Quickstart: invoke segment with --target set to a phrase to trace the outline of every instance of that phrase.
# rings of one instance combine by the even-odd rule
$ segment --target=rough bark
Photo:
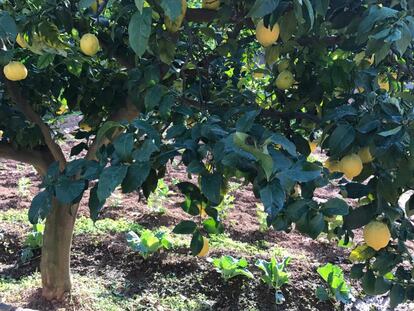
[[[52,203],[52,210],[46,220],[43,243],[40,269],[42,278],[42,295],[49,300],[61,300],[65,294],[71,291],[72,284],[70,270],[70,252],[72,243],[72,239],[78,204],[74,205],[62,205],[55,198]]]

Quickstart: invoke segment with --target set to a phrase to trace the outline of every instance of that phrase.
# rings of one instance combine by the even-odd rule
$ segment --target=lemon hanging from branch
[[[208,254],[209,250],[209,240],[207,238],[203,237],[203,246],[201,250],[197,255],[199,257],[204,257]]]
[[[363,234],[366,244],[372,248],[377,251],[387,246],[391,238],[391,235],[388,227],[384,222],[376,221],[372,221],[364,227]]]
[[[100,47],[98,38],[93,34],[89,33],[83,35],[80,41],[80,48],[82,52],[86,55],[90,56],[94,56],[99,50]]]
[[[361,159],[357,154],[352,154],[346,156],[341,159],[340,164],[340,170],[344,173],[347,178],[351,180],[355,177],[356,177],[362,172],[363,166]]]
[[[14,61],[12,62],[11,62],[3,68],[3,71],[6,78],[11,81],[18,81],[26,79],[28,74],[27,68],[20,62]]]
[[[284,70],[277,76],[276,81],[275,83],[277,88],[281,90],[286,90],[290,88],[293,84],[294,83],[294,79],[293,75],[290,71],[286,70]]]
[[[272,45],[273,44],[278,40],[280,32],[280,28],[278,24],[279,23],[274,24],[272,27],[268,28],[264,25],[264,21],[260,20],[257,25],[256,28],[256,37],[258,41],[263,47],[267,47]]]

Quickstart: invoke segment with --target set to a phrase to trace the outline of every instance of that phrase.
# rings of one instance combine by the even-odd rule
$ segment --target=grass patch
[[[269,243],[265,241],[259,241],[254,244],[247,243],[235,240],[231,238],[225,234],[221,234],[217,235],[212,235],[209,240],[212,249],[229,250],[240,253],[252,256],[259,255],[271,255],[281,257],[287,256],[296,257],[289,253],[286,249],[276,246],[270,247]]]
[[[95,276],[92,278],[88,276],[73,275],[73,285],[72,297],[65,303],[65,307],[83,310],[116,311],[131,310],[160,310],[159,307],[168,310],[187,310],[192,311],[211,310],[210,306],[206,301],[207,297],[200,293],[193,298],[188,298],[176,293],[172,293],[168,296],[162,297],[156,293],[146,290],[137,295],[129,297],[122,294],[122,289],[124,284],[118,281],[112,281]],[[0,278],[0,295],[4,303],[20,306],[24,306],[30,303],[26,298],[31,296],[30,293],[35,291],[41,287],[41,278],[39,272],[19,280]]]
[[[26,210],[14,209],[8,209],[10,210],[0,212],[0,221],[4,222],[13,223],[25,223],[29,224],[28,215],[27,211]]]
[[[93,234],[98,235],[108,233],[122,233],[130,231],[139,232],[144,228],[138,224],[123,218],[115,220],[109,218],[105,219],[99,220],[95,223],[89,218],[81,216],[83,217],[78,218],[75,225],[75,234]]]

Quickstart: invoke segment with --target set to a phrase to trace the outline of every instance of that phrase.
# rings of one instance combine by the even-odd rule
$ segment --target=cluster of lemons
[[[256,37],[259,43],[264,47],[269,47],[275,43],[276,43],[279,37],[280,33],[280,27],[278,23],[276,23],[271,27],[269,28],[264,25],[264,21],[260,20],[257,24],[256,29]],[[275,81],[276,87],[281,90],[286,90],[292,87],[294,83],[294,77],[292,73],[288,70],[289,66],[289,61],[285,60],[278,64],[278,69],[279,73]]]
[[[365,243],[372,248],[377,251],[387,246],[391,238],[391,234],[388,227],[383,221],[373,220],[364,227],[363,231],[363,235]]]
[[[347,178],[351,180],[356,177],[362,172],[363,168],[363,164],[371,163],[373,160],[369,147],[364,147],[359,150],[357,154],[354,153],[347,155],[340,160],[333,160],[329,159],[325,161],[324,165],[331,173],[338,172],[342,172]]]
[[[11,81],[20,81],[26,79],[28,75],[28,71],[26,67],[22,62],[18,61],[12,61],[5,66],[4,65],[3,71],[6,78]],[[99,50],[100,47],[98,38],[94,34],[88,33],[83,35],[80,41],[80,48],[82,52],[86,55],[91,56],[95,55]],[[26,40],[22,34],[18,34],[16,38],[16,42],[21,48],[25,49],[29,47],[29,43]]]

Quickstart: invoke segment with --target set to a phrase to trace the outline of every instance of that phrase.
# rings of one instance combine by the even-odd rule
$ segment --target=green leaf
[[[135,0],[135,4],[139,12],[142,13],[145,0]]]
[[[39,69],[43,69],[47,67],[52,63],[53,63],[55,56],[55,54],[54,54],[47,53],[40,56],[39,56],[36,67]]]
[[[382,295],[386,293],[390,290],[391,286],[391,282],[383,277],[381,276],[380,276],[376,278],[375,285],[375,291],[376,295]]]
[[[139,162],[149,162],[153,153],[159,151],[159,149],[151,139],[146,139],[140,148],[136,150],[133,153],[133,159]]]
[[[285,193],[283,189],[280,184],[279,180],[275,179],[270,183],[269,183],[260,190],[260,198],[265,208],[266,213],[268,214],[271,219],[274,219],[282,209],[284,205],[285,197]]]
[[[285,42],[287,42],[292,36],[296,30],[297,26],[297,21],[293,10],[292,10],[290,11],[289,11],[284,15],[280,18],[280,28],[284,30],[280,32],[281,39]]]
[[[13,42],[14,42],[17,36],[18,32],[17,26],[14,20],[7,11],[3,11],[1,12],[0,13],[0,39],[9,39]]]
[[[212,173],[214,174],[207,174],[201,175],[201,188],[202,192],[207,198],[210,201],[214,204],[218,204],[222,201],[221,191],[223,180],[221,174],[217,173]]]
[[[399,304],[405,301],[405,291],[403,287],[399,284],[394,284],[390,292],[390,307],[393,308],[394,308]]]
[[[197,227],[196,223],[192,221],[181,221],[178,225],[177,224],[173,230],[173,233],[180,234],[193,234]]]
[[[98,144],[102,142],[102,140],[110,134],[112,134],[115,129],[122,127],[122,126],[119,122],[111,121],[107,121],[101,126],[97,133],[96,139]]]
[[[142,10],[142,13],[136,12],[132,17],[130,21],[128,29],[129,39],[130,46],[139,57],[143,56],[148,46],[149,38],[151,33],[152,13],[152,9],[147,7]]]
[[[173,21],[174,21],[181,15],[182,9],[182,1],[180,0],[161,0],[161,2],[160,4],[164,11],[167,16]]]
[[[329,199],[326,203],[324,203],[322,208],[321,211],[325,216],[340,215],[348,215],[349,211],[349,209],[348,205],[344,200],[337,198],[331,198],[333,199]]]
[[[137,190],[140,188],[147,178],[149,174],[151,167],[151,166],[148,162],[144,163],[135,163],[129,166],[128,169],[126,176],[122,183],[122,191],[125,193],[129,193]]]
[[[50,212],[52,207],[51,202],[51,194],[46,190],[44,190],[36,195],[33,199],[29,210],[28,216],[29,220],[32,224],[36,224],[41,220],[45,219]]]
[[[403,55],[409,46],[412,40],[412,36],[409,28],[406,23],[402,22],[401,37],[401,39],[395,42],[395,46],[401,57]]]
[[[90,8],[95,1],[96,3],[96,0],[81,0],[79,3],[79,8],[82,9]]]
[[[100,201],[106,200],[112,193],[116,188],[116,187],[120,185],[124,179],[126,175],[128,170],[128,166],[111,166],[104,169],[100,175],[97,192],[97,196]]]
[[[203,226],[206,231],[210,234],[219,234],[224,232],[224,228],[222,223],[219,221],[217,221],[213,218],[209,218],[203,221]]]
[[[90,191],[89,201],[88,204],[90,213],[90,217],[93,221],[97,221],[98,219],[99,214],[102,209],[104,205],[106,200],[99,200],[98,196],[97,195],[97,190],[98,188],[96,184]]]
[[[353,127],[351,125],[347,124],[342,124],[336,127],[336,128],[329,138],[328,144],[332,155],[339,155],[342,153],[354,142],[355,138],[355,131]]]
[[[58,201],[64,204],[69,204],[71,203],[80,197],[85,189],[85,181],[83,180],[72,180],[68,178],[64,178],[60,180],[59,180],[57,184],[55,186],[56,197]]]
[[[158,107],[164,94],[164,89],[165,88],[158,84],[149,89],[146,93],[144,101],[147,111],[151,111],[155,109],[154,108]]]
[[[295,144],[293,143],[288,139],[280,134],[276,134],[278,133],[274,134],[269,138],[265,141],[264,145],[265,145],[269,142],[271,142],[274,144],[279,145],[291,155],[295,157],[297,156],[297,153]]]
[[[376,207],[371,204],[362,206],[359,207],[354,209],[350,209],[349,214],[345,216],[344,217],[344,228],[349,229],[347,230],[352,230],[363,227],[363,226],[367,224],[372,220],[376,213]]]
[[[314,13],[314,11],[311,3],[310,0],[303,0],[304,3],[307,9],[310,22],[310,31],[313,27],[315,18]]]
[[[369,295],[375,295],[375,283],[376,279],[373,272],[370,270],[368,270],[364,275],[361,280],[361,284],[364,291]]]
[[[329,7],[330,0],[316,0],[314,1],[315,5],[315,10],[320,16],[325,17],[326,14]]]
[[[327,301],[329,298],[329,294],[325,288],[321,286],[318,286],[316,290],[316,297],[321,301]]]
[[[132,133],[126,133],[117,137],[117,139],[113,142],[113,146],[117,155],[123,160],[124,160],[128,159],[131,155],[134,147],[134,137]]]
[[[378,65],[380,64],[383,59],[387,56],[390,50],[391,44],[389,43],[382,43],[380,49],[379,49],[375,51],[375,64]]]
[[[190,245],[190,249],[191,249],[193,255],[195,256],[198,254],[199,254],[202,249],[204,244],[204,240],[202,235],[201,234],[197,229],[193,234]]]
[[[287,216],[294,222],[298,221],[302,216],[302,215],[306,214],[310,207],[309,206],[310,200],[300,199],[291,204],[287,206],[286,211]]]
[[[380,7],[376,5],[372,5],[367,11],[367,15],[362,21],[359,25],[358,32],[361,33],[366,33],[370,31],[372,29],[376,22],[392,17],[396,17],[398,13],[398,11],[387,7]]]
[[[279,0],[256,0],[254,4],[248,14],[248,16],[254,18],[258,18],[262,17],[271,13],[277,8],[279,4]]]

